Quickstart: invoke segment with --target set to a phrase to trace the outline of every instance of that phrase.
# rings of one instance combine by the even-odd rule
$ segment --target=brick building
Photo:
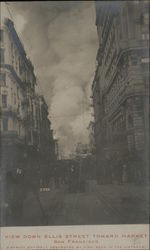
[[[129,157],[134,161],[143,162],[144,158],[147,162],[149,138],[148,127],[149,112],[148,114],[149,102],[149,6],[148,1],[114,1],[112,2],[96,1],[96,23],[99,43],[99,47],[97,55],[97,66],[94,79],[92,86],[93,100],[95,120],[95,139],[96,145],[97,167],[102,169],[103,156],[107,154],[114,159],[111,164],[115,164],[115,157],[122,159],[122,164],[126,162]],[[146,163],[141,165],[136,162],[130,171],[134,179],[143,178],[144,172],[144,167]],[[103,171],[99,172],[102,176]]]

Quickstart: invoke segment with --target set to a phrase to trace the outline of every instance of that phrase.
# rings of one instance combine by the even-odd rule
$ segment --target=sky
[[[64,155],[67,157],[73,152],[77,143],[88,143],[89,136],[87,128],[90,121],[93,119],[91,115],[92,111],[90,107],[91,85],[93,80],[96,67],[96,56],[98,45],[97,33],[95,23],[95,10],[94,1],[63,1],[33,2],[8,2],[10,10],[12,14],[15,27],[21,39],[27,53],[34,66],[38,84],[38,91],[44,95],[49,108],[49,118],[51,119],[55,137],[59,140],[59,144]]]

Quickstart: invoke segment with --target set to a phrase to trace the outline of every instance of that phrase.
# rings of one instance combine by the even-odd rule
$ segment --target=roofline
[[[13,39],[18,48],[21,52],[22,56],[23,56],[25,61],[28,67],[29,66],[34,71],[34,68],[31,62],[27,57],[27,55],[25,51],[24,46],[23,46],[21,41],[15,29],[13,21],[8,18],[5,18],[4,25],[7,26],[8,30],[9,29],[11,36]],[[34,72],[32,73],[34,74]]]

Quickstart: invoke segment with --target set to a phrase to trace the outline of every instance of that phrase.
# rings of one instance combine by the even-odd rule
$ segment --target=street
[[[40,192],[38,196],[32,193],[28,193],[28,195],[24,203],[24,208],[23,225],[83,225],[90,224],[88,225],[97,224],[123,224],[148,223],[148,197],[146,197],[146,186],[138,186],[134,184],[129,184],[117,185],[113,184],[105,185],[99,185],[94,181],[89,180],[91,181],[87,181],[86,187],[86,191],[82,193],[79,192],[75,193],[68,193],[67,186],[63,185],[57,189],[55,188],[45,191]]]

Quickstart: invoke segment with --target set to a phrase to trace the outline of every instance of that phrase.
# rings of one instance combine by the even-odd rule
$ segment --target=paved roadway
[[[146,195],[147,186],[138,186],[131,184],[125,184],[121,186],[117,185],[97,185],[94,181],[90,181],[87,185],[86,192],[82,193],[69,193],[66,187],[61,187],[58,189],[54,189],[47,191],[40,192],[38,196],[32,193],[28,194],[28,196],[24,204],[24,225],[64,225],[107,224],[125,224],[144,223],[148,223],[148,198]]]

